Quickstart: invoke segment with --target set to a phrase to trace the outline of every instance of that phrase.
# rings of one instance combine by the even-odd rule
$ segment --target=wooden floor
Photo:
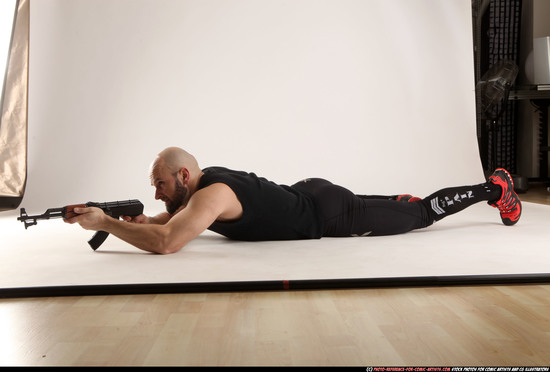
[[[550,285],[509,286],[445,287],[310,291],[108,296],[12,299],[0,300],[0,365],[23,366],[145,366],[149,365],[210,366],[336,366],[550,366]],[[550,192],[539,186],[522,195],[522,200],[550,204]]]

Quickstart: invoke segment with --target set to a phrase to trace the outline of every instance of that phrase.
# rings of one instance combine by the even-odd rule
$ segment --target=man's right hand
[[[127,222],[138,224],[154,224],[161,225],[165,224],[170,220],[172,216],[167,212],[163,212],[155,216],[150,217],[143,214],[134,217],[128,216],[121,216],[121,219]]]
[[[124,221],[139,224],[146,224],[151,223],[149,217],[143,214],[136,216],[133,217],[129,216],[123,216],[121,217]]]

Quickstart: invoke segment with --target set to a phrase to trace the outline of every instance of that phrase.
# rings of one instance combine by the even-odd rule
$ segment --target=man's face
[[[185,204],[188,193],[188,188],[182,183],[178,177],[178,173],[172,174],[166,170],[157,168],[153,171],[151,176],[152,180],[152,185],[156,188],[155,197],[156,200],[162,200],[165,204],[167,212],[173,214],[181,207]]]
[[[180,207],[184,205],[186,197],[188,193],[188,188],[184,186],[178,178],[174,175],[175,186],[175,190],[172,197],[165,200],[165,204],[167,212],[173,215]]]

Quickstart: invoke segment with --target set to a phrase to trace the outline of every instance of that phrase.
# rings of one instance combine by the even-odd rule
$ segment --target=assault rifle
[[[85,204],[71,205],[59,208],[55,208],[47,209],[45,213],[40,215],[29,216],[26,212],[25,208],[20,208],[20,215],[17,219],[23,222],[26,230],[30,226],[36,225],[38,220],[43,219],[62,218],[69,219],[77,215],[74,211],[75,208],[94,207],[100,208],[108,215],[116,219],[122,216],[137,216],[143,213],[144,205],[138,200],[130,200],[126,201],[119,201],[99,203],[93,202],[89,202]],[[88,243],[94,251],[105,241],[109,234],[108,232],[102,231],[97,231]]]

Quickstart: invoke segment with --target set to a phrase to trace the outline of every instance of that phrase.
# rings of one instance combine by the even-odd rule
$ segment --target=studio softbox
[[[0,211],[14,209],[18,207],[24,195],[27,175],[27,135],[28,89],[29,33],[29,0],[16,0],[15,9],[4,77],[0,102]]]

